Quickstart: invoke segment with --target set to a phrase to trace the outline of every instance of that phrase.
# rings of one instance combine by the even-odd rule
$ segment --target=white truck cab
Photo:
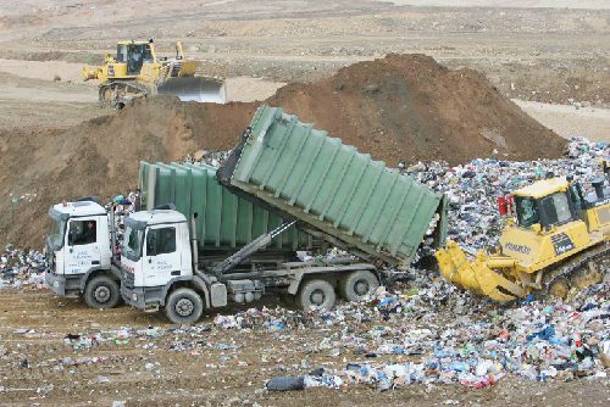
[[[171,301],[178,302],[170,309],[177,309],[178,313],[182,312],[182,320],[178,314],[175,321],[193,322],[198,319],[204,308],[215,307],[227,305],[226,285],[216,282],[214,278],[196,274],[196,267],[189,230],[189,223],[184,215],[174,210],[166,209],[155,209],[133,213],[126,221],[121,261],[121,293],[124,300],[136,308],[148,311],[157,311]],[[200,295],[191,290],[187,296],[182,295],[187,287],[195,286]],[[185,287],[182,291],[179,287]]]
[[[118,285],[120,274],[117,269],[113,270],[109,220],[105,208],[92,200],[59,203],[50,208],[49,215],[53,223],[52,230],[47,239],[47,256],[50,268],[45,277],[48,287],[58,295],[68,297],[75,297],[84,296],[88,305],[97,308],[108,308],[116,305],[120,299],[120,293]]]
[[[188,223],[185,217],[181,213],[171,210],[153,210],[133,213],[126,221],[126,225],[121,260],[121,268],[124,272],[123,277],[123,283],[130,287],[138,286],[150,291],[161,290],[171,279],[189,279],[192,275],[192,258],[189,239]]]

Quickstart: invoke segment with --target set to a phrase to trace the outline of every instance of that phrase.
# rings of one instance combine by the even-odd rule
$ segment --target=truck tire
[[[360,270],[358,271],[352,272],[343,277],[339,282],[338,288],[341,297],[347,301],[361,301],[374,292],[379,286],[379,282],[375,274],[367,270]]]
[[[117,281],[106,275],[102,275],[91,278],[87,283],[85,288],[84,297],[85,301],[89,307],[99,309],[107,309],[115,307],[119,302],[121,298],[119,285]]]
[[[336,295],[333,286],[328,281],[320,279],[315,279],[304,282],[301,286],[297,297],[300,308],[306,311],[313,307],[320,310],[328,310],[332,309],[336,301]]]
[[[165,309],[166,316],[172,323],[179,324],[191,324],[197,322],[203,313],[203,302],[199,294],[195,291],[189,288],[179,288],[170,293],[166,302]]]

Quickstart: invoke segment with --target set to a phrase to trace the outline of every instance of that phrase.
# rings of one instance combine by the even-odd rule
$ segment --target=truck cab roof
[[[153,210],[136,212],[130,215],[128,219],[133,222],[149,225],[161,224],[174,223],[182,223],[187,221],[186,217],[178,211],[165,209],[155,209]]]
[[[567,190],[570,184],[565,178],[561,178],[554,178],[541,180],[513,192],[513,195],[525,198],[539,199],[550,195],[557,192],[562,192]]]
[[[96,202],[92,201],[77,201],[75,202],[66,202],[54,205],[49,209],[49,215],[53,218],[66,219],[74,217],[97,216],[101,215],[105,216],[106,212],[105,208]]]
[[[129,44],[138,45],[143,45],[148,44],[151,42],[148,40],[120,40],[122,41],[117,41],[117,44],[120,45],[131,45]]]

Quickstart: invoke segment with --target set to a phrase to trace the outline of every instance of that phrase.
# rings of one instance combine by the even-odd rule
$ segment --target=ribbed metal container
[[[296,116],[284,113],[280,108],[262,106],[257,111],[244,135],[244,141],[237,147],[218,173],[222,182],[263,201],[280,213],[298,219],[304,224],[319,231],[332,242],[340,241],[344,247],[361,251],[390,263],[403,263],[411,260],[427,231],[435,213],[439,213],[441,219],[437,227],[437,240],[443,242],[447,227],[443,197],[413,179],[385,166],[383,162],[373,160],[370,155],[358,152],[355,147],[343,144],[340,139],[328,137],[327,132],[315,129],[311,124],[301,123]]]
[[[141,161],[139,171],[139,184],[142,196],[143,209],[149,209],[172,202],[178,210],[190,220],[196,212],[196,226],[200,250],[234,249],[243,246],[259,236],[273,229],[282,223],[281,217],[272,213],[248,200],[240,197],[219,183],[216,177],[216,168],[206,165],[149,163]],[[293,228],[274,240],[269,249],[306,250],[312,245],[312,237]]]

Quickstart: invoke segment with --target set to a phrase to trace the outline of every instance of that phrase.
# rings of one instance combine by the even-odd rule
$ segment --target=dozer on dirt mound
[[[176,43],[176,58],[161,57],[156,53],[155,43],[151,40],[146,41],[118,41],[116,57],[107,53],[103,66],[92,67],[86,66],[81,70],[84,80],[99,80],[99,100],[102,105],[115,107],[120,109],[137,97],[158,94],[168,94],[177,96],[183,101],[226,103],[226,91],[224,81],[215,78],[199,77],[195,76],[199,62],[185,59],[181,42]]]
[[[488,252],[479,251],[473,260],[469,260],[465,252],[454,241],[449,241],[445,248],[438,250],[435,254],[442,275],[456,285],[500,302],[508,302],[537,291],[565,299],[574,290],[584,288],[603,280],[602,264],[610,255],[610,192],[604,189],[604,178],[600,177],[592,181],[595,192],[584,195],[581,185],[568,177],[541,180],[498,199],[500,214],[506,217],[506,225],[500,238],[498,247]],[[603,162],[604,172],[608,174],[607,162]]]

